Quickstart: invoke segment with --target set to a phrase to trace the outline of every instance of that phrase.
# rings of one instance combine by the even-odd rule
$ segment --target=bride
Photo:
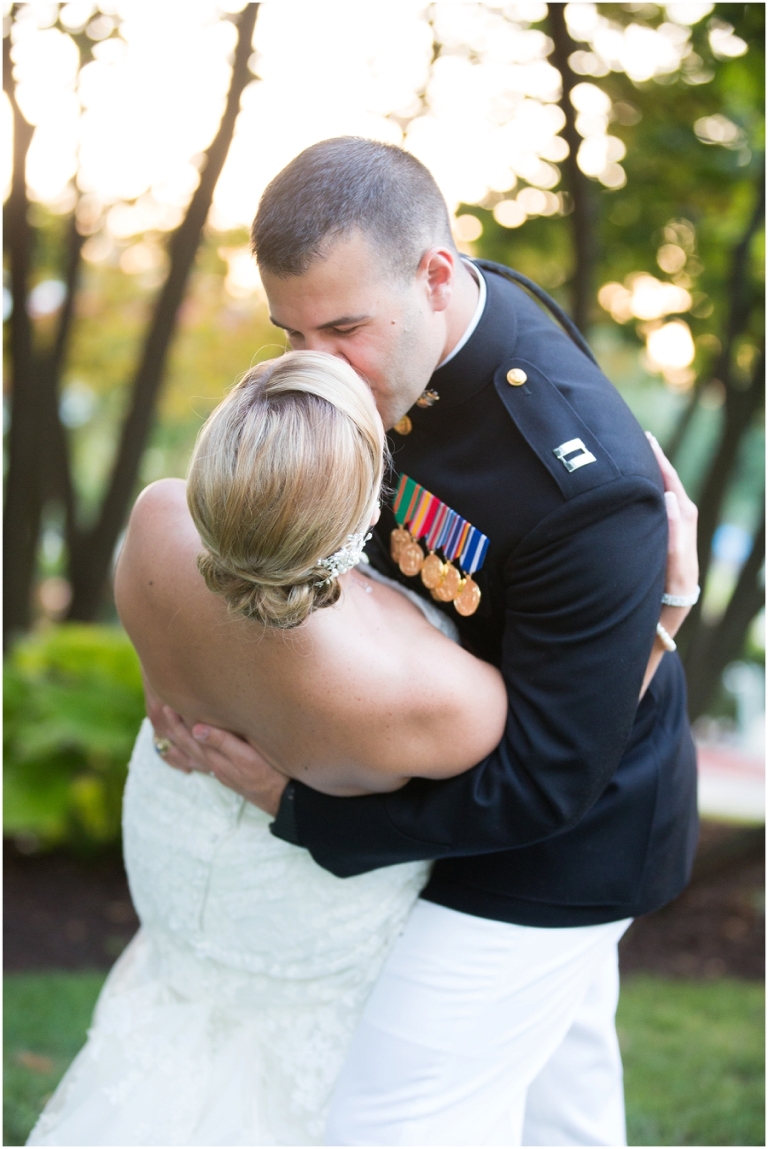
[[[361,564],[367,531],[378,518],[385,458],[385,435],[371,393],[349,364],[323,353],[294,352],[251,369],[208,419],[198,438],[187,482],[166,479],[144,490],[134,509],[115,579],[119,615],[141,658],[147,687],[186,719],[235,731],[254,744],[281,773],[338,796],[396,789],[413,777],[446,778],[470,768],[493,750],[502,737],[508,703],[500,672],[460,648],[452,621],[435,606]],[[308,853],[269,834],[270,817],[209,776],[168,769],[146,720],[134,747],[124,799],[124,845],[129,884],[142,927],[106,979],[87,1040],[33,1130],[29,1145],[297,1145],[321,1143],[328,1101],[363,1004],[428,875],[429,863],[401,864],[342,880],[317,866]],[[649,663],[646,684],[661,658],[656,652]]]

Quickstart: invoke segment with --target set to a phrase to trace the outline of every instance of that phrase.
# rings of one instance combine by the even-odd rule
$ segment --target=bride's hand
[[[678,596],[691,596],[695,594],[698,582],[697,528],[698,514],[696,506],[688,496],[675,469],[665,455],[654,436],[647,432],[647,437],[658,462],[664,482],[669,531],[667,568],[665,584],[666,593]],[[675,607],[663,606],[661,621],[667,631],[674,636],[689,612],[690,607]]]
[[[179,715],[166,705],[163,709],[164,729],[172,746],[163,756],[166,763],[186,772],[196,771],[213,775],[224,785],[239,794],[254,805],[274,817],[277,813],[288,779],[276,770],[247,741],[227,731],[198,723],[190,731]]]

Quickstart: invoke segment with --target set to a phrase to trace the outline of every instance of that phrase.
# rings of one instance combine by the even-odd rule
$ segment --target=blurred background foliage
[[[144,715],[143,689],[138,659],[126,636],[118,628],[99,625],[66,624],[41,630],[16,642],[4,666],[4,828],[22,852],[65,844],[84,854],[118,843],[120,835],[122,793],[133,742]]]
[[[394,96],[377,95],[376,120],[311,117],[302,38],[358,36],[347,55],[377,51],[379,5],[355,11],[329,4],[321,27],[309,5],[207,4],[211,70],[222,77],[207,135],[185,158],[187,183],[164,201],[159,185],[97,187],[87,135],[97,69],[119,69],[134,50],[136,10],[107,0],[100,4],[5,4],[4,91],[15,140],[5,207],[6,503],[5,508],[6,828],[19,842],[103,844],[119,834],[119,789],[142,710],[138,668],[117,626],[110,586],[111,565],[131,503],[143,485],[165,475],[183,475],[196,431],[227,388],[252,362],[281,353],[285,335],[273,329],[247,247],[247,222],[265,182],[301,147],[324,136],[355,131],[406,144],[432,168],[447,195],[462,251],[515,266],[551,291],[585,329],[602,365],[641,421],[669,449],[702,513],[701,560],[706,592],[681,637],[693,713],[707,736],[755,742],[754,713],[723,685],[723,672],[734,662],[747,667],[753,697],[758,690],[763,656],[764,250],[764,4],[557,4],[415,3],[407,10],[409,39],[391,43],[390,70],[416,46],[421,56]],[[45,116],[32,100],[39,37],[54,50],[73,49],[70,84],[82,136],[59,186],[43,186]],[[290,14],[299,110],[268,105]],[[170,23],[153,32],[161,49],[173,52],[175,30]],[[286,155],[276,150],[271,120],[283,112]],[[354,104],[344,58],[338,66],[345,108]],[[267,167],[251,177],[243,156]],[[235,184],[248,207],[232,208]]]

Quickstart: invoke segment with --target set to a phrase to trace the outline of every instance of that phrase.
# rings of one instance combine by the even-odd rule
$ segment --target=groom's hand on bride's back
[[[274,817],[277,813],[288,779],[276,770],[245,740],[227,731],[199,723],[190,730],[177,713],[167,706],[161,706],[157,714],[150,713],[148,704],[148,713],[157,734],[159,728],[172,745],[162,757],[168,764],[187,773],[195,771],[209,774],[259,808]]]

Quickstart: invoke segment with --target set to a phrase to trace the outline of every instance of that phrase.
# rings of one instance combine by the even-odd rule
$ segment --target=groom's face
[[[393,277],[383,256],[359,231],[338,240],[301,275],[282,277],[264,271],[263,278],[273,323],[286,330],[292,349],[322,351],[345,359],[370,386],[385,427],[391,428],[420,396],[442,355],[445,339],[444,311],[450,298],[450,287],[431,271],[428,252],[410,282]]]

